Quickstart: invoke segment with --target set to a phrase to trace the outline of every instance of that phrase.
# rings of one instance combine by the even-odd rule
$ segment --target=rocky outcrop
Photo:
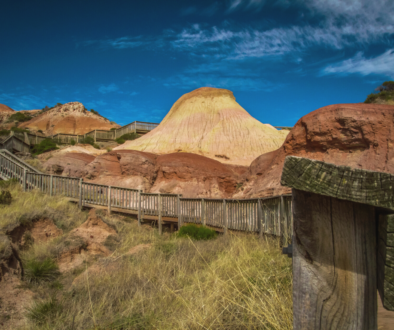
[[[234,197],[258,197],[289,192],[287,188],[281,186],[280,181],[284,160],[287,155],[293,155],[356,168],[390,173],[394,173],[394,106],[373,104],[361,104],[340,104],[324,107],[310,113],[300,119],[291,131],[282,147],[274,152],[261,155],[252,162],[246,179],[243,186],[243,190],[237,193]]]
[[[279,131],[270,125],[259,122],[237,103],[231,91],[222,89],[203,87],[184,95],[176,102],[157,128],[140,138],[132,141],[128,141],[115,149],[119,150],[123,149],[136,150],[163,155],[177,152],[182,153],[193,153],[217,160],[223,163],[247,166],[259,155],[279,148],[285,140],[288,131]]]
[[[49,159],[45,162],[43,166],[45,170],[48,174],[68,176],[69,177],[82,177],[85,172],[85,166],[92,162],[95,158],[94,156],[84,153],[65,153]]]
[[[88,132],[96,129],[99,130],[109,130],[114,127],[120,127],[116,124],[113,124],[107,119],[101,116],[86,110],[82,103],[76,102],[72,102],[65,104],[56,106],[48,111],[39,113],[32,119],[21,124],[20,127],[24,128],[28,128],[35,131],[41,130],[47,135],[51,135],[60,133],[69,134],[78,134],[82,135]]]

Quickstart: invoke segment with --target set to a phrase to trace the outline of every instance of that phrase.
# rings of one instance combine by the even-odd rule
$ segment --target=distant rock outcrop
[[[203,87],[184,95],[176,102],[157,128],[137,140],[126,142],[115,149],[119,150],[123,149],[143,151],[163,155],[177,152],[182,153],[192,153],[211,158],[224,163],[248,166],[259,155],[278,149],[283,143],[289,131],[280,131],[267,124],[263,124],[254,118],[237,103],[231,91],[222,89]]]
[[[30,120],[19,125],[22,128],[28,128],[35,131],[41,130],[45,135],[51,135],[60,133],[69,134],[78,134],[82,135],[88,132],[96,129],[99,130],[109,130],[114,127],[120,127],[116,124],[113,124],[107,119],[92,112],[86,110],[82,103],[76,102],[72,102],[62,105],[58,105],[47,111],[36,114],[36,116]]]
[[[285,157],[289,155],[293,155],[350,167],[390,173],[394,173],[394,106],[374,104],[361,104],[340,104],[327,106],[314,111],[301,118],[291,131],[282,147],[275,151],[260,156],[254,160],[249,168],[249,172],[243,186],[243,190],[237,193],[235,197],[242,198],[261,197],[289,192],[289,189],[280,185],[280,180]]]

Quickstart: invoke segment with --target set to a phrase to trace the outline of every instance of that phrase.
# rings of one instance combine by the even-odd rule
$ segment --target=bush
[[[5,136],[9,135],[10,131],[10,130],[3,129],[1,130],[0,131],[0,136]]]
[[[44,132],[40,129],[41,130],[39,130],[36,132],[42,133]]]
[[[122,144],[125,143],[126,140],[132,140],[136,139],[140,137],[141,136],[137,134],[133,132],[134,133],[129,133],[125,134],[120,137],[116,139],[116,141],[118,144]]]
[[[20,112],[17,112],[15,113],[9,117],[7,121],[10,122],[14,121],[21,122],[29,121],[32,117],[31,116]]]
[[[5,190],[0,193],[0,204],[4,204],[7,205],[11,204],[12,198],[11,193],[7,190]]]
[[[178,234],[179,237],[189,237],[196,240],[207,240],[211,239],[216,238],[217,234],[215,231],[203,226],[200,227],[194,224],[187,224],[189,225],[182,226],[179,231]]]
[[[91,109],[90,112],[92,112],[94,114],[99,115],[99,113],[93,109]]]
[[[89,144],[93,146],[94,144],[94,139],[92,137],[88,136],[84,138],[81,141],[82,144]]]
[[[48,257],[42,261],[37,260],[33,259],[28,260],[24,265],[25,275],[25,279],[28,283],[32,283],[49,282],[55,280],[60,274],[59,268],[55,262],[50,258]]]
[[[33,147],[33,155],[38,155],[43,153],[46,152],[58,149],[55,142],[51,139],[48,138],[42,141],[38,144]]]
[[[73,139],[71,139],[70,143],[73,147],[76,143],[77,142]]]
[[[12,127],[11,130],[12,131],[19,133],[21,133],[30,132],[26,129],[23,129],[16,127]]]
[[[36,303],[31,307],[27,309],[27,317],[32,321],[37,324],[44,324],[49,322],[56,317],[57,313],[61,312],[62,306],[54,299],[52,298],[47,301],[40,302]]]
[[[114,127],[109,130],[116,130],[116,128]],[[111,123],[112,125],[112,122]]]
[[[93,146],[94,148],[99,149],[100,149],[100,146],[98,144],[94,143]]]
[[[373,103],[378,97],[378,95],[376,94],[370,94],[366,97],[368,98],[363,102],[366,103]]]

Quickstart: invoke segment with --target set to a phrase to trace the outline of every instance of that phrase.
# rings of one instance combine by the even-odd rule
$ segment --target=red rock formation
[[[310,113],[300,119],[287,137],[282,147],[270,153],[261,155],[252,162],[247,178],[244,183],[243,190],[235,195],[235,197],[252,197],[272,195],[290,191],[286,188],[280,186],[280,179],[284,161],[286,155],[294,155],[350,167],[392,173],[394,173],[394,106],[373,104],[339,104],[324,107]]]
[[[120,127],[116,124],[113,124],[107,119],[99,115],[97,115],[85,109],[82,103],[76,102],[71,102],[66,104],[57,106],[45,112],[37,114],[35,117],[28,121],[19,125],[23,128],[28,128],[34,131],[42,130],[47,135],[62,133],[67,134],[84,134],[95,129],[100,130],[109,130],[114,127]]]
[[[61,175],[71,177],[82,177],[85,171],[85,166],[95,160],[94,156],[84,153],[65,153],[48,159],[43,166],[47,173],[55,175]]]

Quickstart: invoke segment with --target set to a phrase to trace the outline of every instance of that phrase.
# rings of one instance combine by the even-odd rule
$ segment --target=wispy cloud
[[[249,10],[260,11],[264,5],[265,4],[265,0],[232,0],[228,1],[227,13],[230,13],[239,10]]]
[[[326,67],[322,70],[322,74],[359,74],[364,76],[372,74],[377,74],[386,76],[394,78],[394,49],[391,49],[378,56],[370,58],[366,58],[362,52],[357,53],[353,58],[334,64],[330,65]]]
[[[114,83],[112,83],[106,86],[105,85],[101,85],[98,90],[100,93],[104,94],[117,91],[119,90],[119,87]]]

